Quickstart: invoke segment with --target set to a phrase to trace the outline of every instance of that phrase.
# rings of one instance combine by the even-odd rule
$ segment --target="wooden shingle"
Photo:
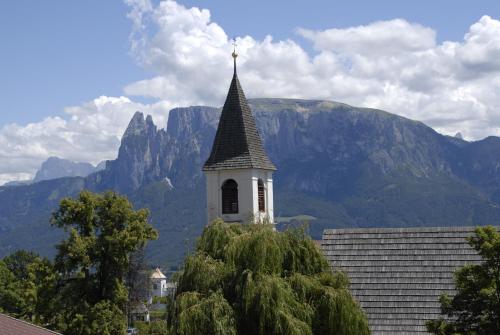
[[[263,147],[256,125],[255,121],[237,76],[236,69],[224,104],[216,134],[210,155],[203,167],[204,171],[216,170],[254,168],[269,170],[276,170],[276,168],[267,155]]]
[[[329,229],[324,231],[321,248],[333,269],[343,271],[350,277],[352,294],[357,299],[367,315],[372,333],[376,335],[407,335],[426,334],[425,322],[440,317],[440,309],[439,298],[442,293],[455,294],[453,272],[466,264],[478,264],[482,259],[468,244],[466,238],[474,234],[474,227],[445,227],[443,228],[382,228],[360,229]]]

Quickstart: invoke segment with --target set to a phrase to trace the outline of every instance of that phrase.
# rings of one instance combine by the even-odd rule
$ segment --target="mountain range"
[[[259,131],[269,156],[278,169],[274,175],[275,213],[280,228],[307,220],[311,237],[320,238],[324,228],[347,227],[389,227],[475,225],[496,224],[500,219],[500,137],[489,137],[479,141],[469,142],[457,137],[443,136],[424,124],[379,110],[353,107],[345,104],[327,101],[284,99],[250,99],[249,103],[254,113]],[[123,135],[117,158],[107,162],[106,167],[85,177],[66,177],[13,187],[0,187],[0,256],[21,248],[35,250],[47,255],[54,255],[53,245],[64,234],[49,225],[50,215],[62,197],[75,196],[84,188],[99,192],[110,189],[127,195],[136,207],[150,208],[152,225],[159,229],[160,239],[150,244],[148,251],[149,259],[158,265],[175,267],[190,248],[206,223],[204,179],[201,168],[210,151],[220,114],[220,108],[197,106],[172,109],[165,129],[159,129],[150,118],[137,111]]]
[[[37,172],[32,182],[37,182],[45,180],[55,179],[65,177],[77,177],[75,176],[85,177],[94,172],[100,171],[105,168],[105,162],[102,162],[95,166],[89,163],[83,162],[76,162],[69,160],[63,159],[56,157],[50,157],[44,162],[43,162],[40,168]]]
[[[89,163],[83,162],[77,162],[52,156],[42,163],[40,167],[37,171],[34,178],[31,180],[26,180],[12,181],[5,184],[5,186],[15,186],[26,185],[39,182],[44,180],[48,180],[66,177],[77,177],[75,176],[85,177],[93,173],[104,169],[106,162],[104,161],[95,166]]]

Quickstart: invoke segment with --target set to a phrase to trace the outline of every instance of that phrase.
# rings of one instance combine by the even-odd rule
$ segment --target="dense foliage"
[[[469,243],[479,254],[484,261],[479,265],[468,265],[458,270],[455,274],[455,281],[457,292],[455,296],[441,295],[441,303],[442,313],[448,316],[447,320],[443,318],[427,323],[428,331],[437,335],[483,335],[500,334],[500,233],[493,227],[476,228],[475,235],[469,238]]]
[[[349,293],[347,277],[341,273],[332,273],[325,258],[311,240],[300,230],[290,230],[280,234],[267,225],[253,225],[227,224],[217,220],[205,228],[194,254],[187,257],[183,271],[179,277],[174,307],[170,310],[169,321],[171,333],[181,335],[202,334],[286,334],[291,335],[318,334],[357,335],[370,334],[365,315]]]
[[[157,233],[147,222],[148,212],[143,209],[135,211],[127,199],[111,192],[98,195],[83,191],[77,199],[65,199],[61,201],[60,208],[53,216],[53,224],[69,231],[69,237],[57,246],[58,252],[54,266],[62,275],[65,284],[61,291],[64,329],[65,334],[95,334],[98,329],[101,334],[119,334],[124,332],[126,325],[125,313],[128,293],[124,280],[130,261],[130,255],[143,247],[147,241],[157,238]]]
[[[57,246],[58,252],[54,263],[35,254],[23,251],[19,251],[0,260],[0,311],[70,335],[91,335],[95,334],[110,335],[125,334],[127,305],[129,288],[125,280],[130,273],[131,256],[142,250],[147,241],[157,238],[157,233],[147,221],[148,214],[146,210],[135,210],[126,198],[110,192],[100,195],[84,191],[75,199],[63,199],[58,210],[53,215],[52,222],[55,226],[66,229],[70,235]]]
[[[59,277],[55,271],[52,263],[47,258],[42,258],[34,253],[21,250],[6,257],[0,261],[0,312],[7,313],[15,317],[31,321],[35,323],[47,326],[56,324],[59,315],[56,309],[58,281]]]
[[[153,320],[155,321],[145,322],[140,321],[135,322],[134,327],[137,331],[139,335],[168,335],[169,333],[168,327],[166,321],[164,320]]]

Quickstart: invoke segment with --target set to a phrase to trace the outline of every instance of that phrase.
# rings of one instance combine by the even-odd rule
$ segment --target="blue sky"
[[[250,34],[258,38],[262,38],[267,34],[271,34],[275,37],[281,39],[292,36],[295,28],[300,27],[312,29],[324,29],[334,27],[342,28],[366,24],[375,21],[402,18],[412,22],[417,22],[438,30],[438,39],[461,39],[471,23],[478,20],[482,16],[486,14],[493,16],[500,13],[500,1],[425,0],[418,1],[380,0],[375,1],[363,0],[340,1],[336,0],[288,1],[284,0],[266,1],[237,1],[182,1],[185,5],[211,8],[214,21],[219,22],[229,31],[236,35]]]
[[[0,66],[0,125],[15,122],[22,124],[37,121],[46,116],[63,115],[63,107],[82,103],[102,94],[114,96],[122,94],[124,85],[148,75],[130,58],[128,37],[131,30],[131,23],[127,18],[128,6],[122,2],[97,0],[75,1],[58,0],[42,1],[16,0],[1,2],[0,7],[0,39],[3,45]],[[486,14],[495,17],[500,17],[500,1],[398,1],[394,0],[370,1],[288,1],[284,0],[264,1],[202,1],[188,0],[179,3],[211,9],[212,21],[218,22],[230,36],[240,36],[248,34],[260,40],[270,33],[275,39],[296,38],[295,29],[299,27],[312,29],[341,28],[367,24],[374,21],[401,18],[436,29],[438,40],[460,40],[467,31],[470,24]],[[304,48],[310,52],[310,44],[303,40]]]
[[[15,0],[0,3],[0,39],[2,43],[2,60],[0,64],[0,96],[1,106],[0,125],[12,122],[24,123],[38,120],[47,115],[61,115],[64,107],[86,101],[102,94],[119,95],[124,85],[135,79],[139,79],[143,74],[128,55],[129,46],[128,37],[130,30],[130,21],[126,18],[127,6],[119,1],[67,1],[63,0],[41,1]]]
[[[218,106],[222,105],[232,69],[231,38],[237,37],[239,76],[248,97],[274,97],[333,100],[360,106],[378,108],[423,122],[442,133],[452,135],[460,131],[466,139],[475,140],[491,135],[500,135],[500,1],[398,1],[390,0],[368,1],[287,1],[283,0],[263,1],[128,0],[42,1],[17,0],[0,2],[0,184],[10,180],[31,178],[41,163],[50,156],[94,163],[115,157],[123,131],[134,112],[138,110],[151,115],[158,127],[165,127],[170,108],[199,104]]]

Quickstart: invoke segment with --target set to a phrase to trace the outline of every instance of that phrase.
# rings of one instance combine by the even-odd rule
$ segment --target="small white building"
[[[175,283],[168,282],[166,277],[158,267],[150,274],[151,288],[151,295],[150,293],[151,298],[158,297],[164,297],[168,296],[173,297],[176,287]]]
[[[154,297],[161,297],[166,296],[167,283],[167,279],[165,275],[163,274],[159,268],[156,268],[152,273],[150,277],[151,283],[151,296]]]
[[[263,222],[274,223],[273,194],[273,179],[272,174],[276,169],[264,150],[254,119],[238,79],[236,69],[236,60],[237,54],[233,51],[234,65],[234,74],[221,115],[211,153],[203,168],[206,176],[207,188],[207,211],[209,223],[218,217],[227,222],[252,222],[259,223]]]

